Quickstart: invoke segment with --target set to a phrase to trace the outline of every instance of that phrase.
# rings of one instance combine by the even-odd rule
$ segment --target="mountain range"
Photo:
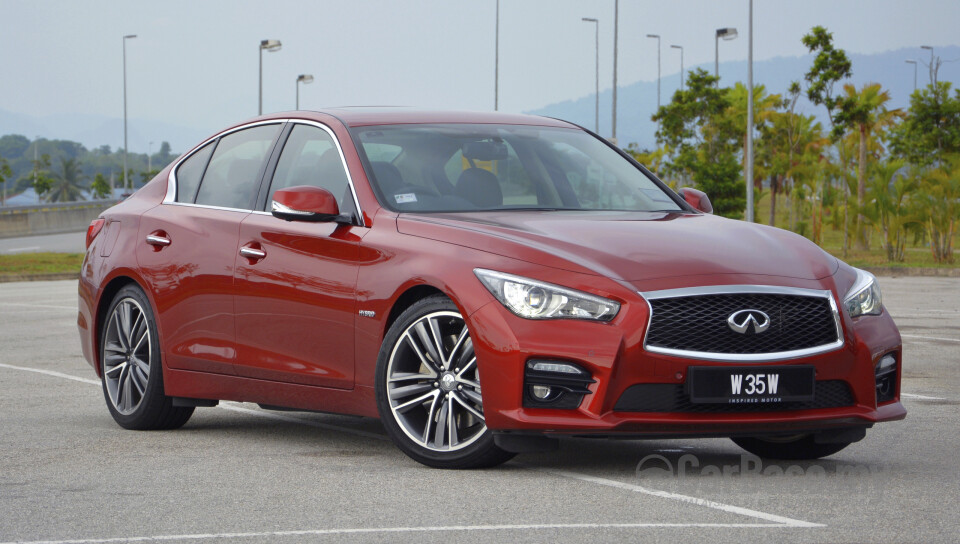
[[[90,150],[108,144],[113,148],[122,147],[123,118],[75,113],[34,116],[0,110],[0,135],[20,134],[32,139],[37,136],[80,142]],[[919,48],[906,48],[873,54],[848,54],[852,62],[853,75],[850,81],[859,87],[868,82],[878,82],[891,93],[890,108],[906,108],[909,103],[909,96],[913,89],[913,66],[904,63],[905,59],[919,59],[928,63],[929,53]],[[618,90],[618,141],[622,147],[634,142],[641,148],[655,148],[655,124],[649,119],[657,107],[657,83],[654,79],[620,86]],[[212,131],[204,128],[182,126],[151,119],[129,118],[129,149],[136,152],[157,151],[162,141],[169,142],[174,152],[186,151]],[[767,93],[784,93],[791,81],[802,81],[813,60],[812,55],[797,57],[778,57],[754,62],[754,85],[765,85]],[[525,112],[564,119],[594,129],[594,93],[586,96],[544,106]],[[944,60],[938,74],[939,81],[960,82],[960,55],[960,46],[937,47],[936,53]],[[721,85],[731,85],[733,81],[747,82],[747,61],[728,61],[720,64]],[[608,87],[600,92],[599,134],[610,136],[612,93]],[[661,81],[661,103],[667,103],[680,84],[678,72],[663,77]],[[826,113],[823,107],[816,107],[802,97],[798,105],[798,112],[817,115],[826,127]],[[925,66],[918,65],[918,86],[929,84],[929,75]],[[703,68],[711,72],[714,67],[709,63],[685,69]],[[621,57],[623,62],[629,62],[629,57]]]

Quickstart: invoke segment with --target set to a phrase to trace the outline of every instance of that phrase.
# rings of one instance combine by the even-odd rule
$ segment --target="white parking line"
[[[79,377],[55,371],[35,368],[23,367],[0,363],[0,367],[37,373],[57,377],[63,378],[79,382],[99,386],[101,381]]]
[[[537,468],[536,470],[560,476],[648,495],[714,509],[771,522],[782,527],[794,527],[811,528],[824,527],[825,525],[795,519],[709,500],[675,493],[646,488],[638,485],[626,483],[615,480],[582,474],[570,471],[544,468]]]
[[[901,393],[901,397],[918,399],[925,400],[947,400],[946,398],[930,396],[920,395],[919,394]]]
[[[591,523],[577,524],[532,524],[498,525],[442,526],[325,529],[260,532],[191,534],[104,538],[4,542],[0,544],[108,544],[126,542],[135,542],[255,538],[295,536],[315,536],[330,535],[453,532],[529,530],[612,529],[663,528],[782,528],[784,525],[776,524],[668,523],[619,523],[613,524]]]
[[[10,248],[5,250],[6,253],[14,253],[19,252],[34,251],[40,249],[40,246],[29,246],[31,247],[17,248]]]
[[[50,305],[30,303],[22,303],[6,302],[0,301],[0,306],[16,306],[34,308],[66,309],[74,311],[77,311],[77,306]]]
[[[910,338],[939,341],[954,342],[960,343],[960,339],[937,337],[922,336],[918,335],[904,334],[901,333],[901,337],[906,338]]]
[[[636,524],[567,524],[545,525],[510,525],[388,528],[372,529],[341,529],[280,532],[197,535],[163,535],[151,537],[138,537],[111,539],[102,539],[38,541],[28,544],[76,544],[159,540],[196,539],[338,534],[373,532],[416,532],[527,529],[677,527],[765,527],[818,528],[826,525],[814,523],[685,495],[646,488],[641,486],[570,471],[518,465],[525,468],[530,468],[558,476],[686,503],[762,520],[771,523],[757,524],[661,524],[656,523]],[[386,436],[340,426],[308,421],[289,416],[244,408],[233,402],[224,402],[219,405],[225,409],[262,417],[348,433],[380,440],[388,440]],[[0,367],[39,373],[99,386],[99,381],[74,376],[54,371],[9,365],[0,363]]]

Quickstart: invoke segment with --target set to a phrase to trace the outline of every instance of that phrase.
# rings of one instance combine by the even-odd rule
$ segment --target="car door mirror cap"
[[[322,188],[310,186],[297,186],[289,188],[280,189],[275,192],[271,203],[271,215],[287,221],[332,222],[347,224],[352,223],[352,217],[346,214],[340,214],[336,199],[328,190]]]
[[[688,187],[683,187],[678,190],[678,194],[690,205],[696,209],[704,213],[711,214],[713,213],[713,207],[708,196],[702,191]]]

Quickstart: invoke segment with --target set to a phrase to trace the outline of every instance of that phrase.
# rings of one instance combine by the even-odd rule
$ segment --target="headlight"
[[[581,319],[603,321],[609,321],[615,317],[619,310],[620,304],[610,300],[559,286],[526,278],[484,269],[475,269],[474,273],[494,296],[513,313],[520,317],[530,319]]]
[[[857,275],[857,279],[853,287],[849,290],[844,299],[844,305],[850,317],[854,318],[863,315],[877,315],[881,313],[882,305],[882,297],[880,289],[874,276],[868,272],[856,268]]]

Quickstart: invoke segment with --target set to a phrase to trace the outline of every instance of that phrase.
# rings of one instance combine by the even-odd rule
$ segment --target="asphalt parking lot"
[[[377,420],[320,414],[264,412],[254,405],[231,403],[199,410],[181,431],[137,432],[121,430],[109,416],[95,373],[82,358],[76,333],[76,281],[0,284],[0,542],[94,543],[162,540],[168,542],[509,542],[708,540],[712,542],[956,542],[958,533],[960,422],[960,278],[880,278],[886,302],[904,337],[904,402],[909,412],[905,421],[879,425],[868,432],[866,439],[827,459],[814,462],[766,463],[747,456],[729,440],[623,441],[564,440],[558,453],[522,455],[498,469],[459,472],[428,469],[407,458],[387,440]]]

